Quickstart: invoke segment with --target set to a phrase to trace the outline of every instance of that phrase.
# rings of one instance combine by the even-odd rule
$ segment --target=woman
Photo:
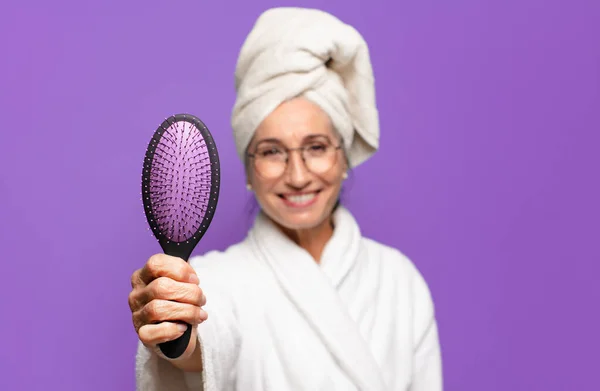
[[[133,288],[129,298],[134,324],[140,338],[136,370],[138,390],[352,390],[375,391],[391,390],[436,391],[442,390],[442,373],[436,321],[428,286],[414,266],[401,252],[362,236],[353,215],[339,203],[339,193],[348,170],[367,160],[378,148],[379,132],[372,73],[367,46],[357,31],[327,13],[310,9],[278,8],[262,13],[242,47],[236,70],[237,99],[231,119],[238,151],[246,166],[248,187],[262,208],[246,238],[224,251],[214,251],[185,261],[164,255],[155,255],[131,277]],[[155,345],[179,337],[178,320],[196,325],[185,354],[174,361],[163,356]]]

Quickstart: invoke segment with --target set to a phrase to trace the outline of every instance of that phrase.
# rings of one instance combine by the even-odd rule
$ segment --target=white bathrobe
[[[263,214],[259,215],[245,240],[222,251],[192,257],[189,262],[196,270],[207,299],[208,320],[198,326],[204,369],[203,373],[184,373],[140,343],[136,362],[137,390],[152,391],[164,390],[175,391],[199,390],[222,391],[401,391],[442,391],[442,374],[441,357],[433,303],[427,284],[411,261],[399,251],[362,236],[356,221],[347,209],[339,207],[334,216],[335,226],[333,236],[324,249],[321,264],[317,264],[310,255],[287,238]]]

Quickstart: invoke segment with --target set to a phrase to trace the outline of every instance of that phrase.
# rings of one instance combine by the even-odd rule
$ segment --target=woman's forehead
[[[334,135],[330,128],[324,128],[319,130],[312,128],[305,129],[301,128],[292,129],[288,128],[284,128],[280,129],[273,129],[261,131],[257,131],[253,139],[256,143],[263,142],[277,142],[290,145],[310,141],[327,140],[327,139],[331,141]]]
[[[267,117],[256,130],[255,139],[262,139],[269,138],[278,139],[284,142],[299,142],[311,136],[320,135],[330,137],[334,135],[330,119],[326,113],[316,105],[311,102],[300,99],[296,99],[282,104]]]

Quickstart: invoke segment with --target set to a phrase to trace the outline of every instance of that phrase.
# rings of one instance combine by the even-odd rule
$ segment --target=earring
[[[344,180],[347,179],[348,175],[347,172],[344,172],[342,175],[342,177]]]
[[[246,187],[248,191],[252,191],[252,187],[250,183],[247,183]]]

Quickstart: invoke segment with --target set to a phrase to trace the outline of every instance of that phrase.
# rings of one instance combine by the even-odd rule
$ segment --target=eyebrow
[[[329,138],[329,136],[325,134],[310,134],[304,137],[302,141],[303,142],[309,140],[310,140],[321,137],[325,138]],[[281,144],[283,144],[283,143],[280,139],[276,138],[267,138],[263,139],[257,140],[256,145],[257,145],[264,142],[273,142]]]

